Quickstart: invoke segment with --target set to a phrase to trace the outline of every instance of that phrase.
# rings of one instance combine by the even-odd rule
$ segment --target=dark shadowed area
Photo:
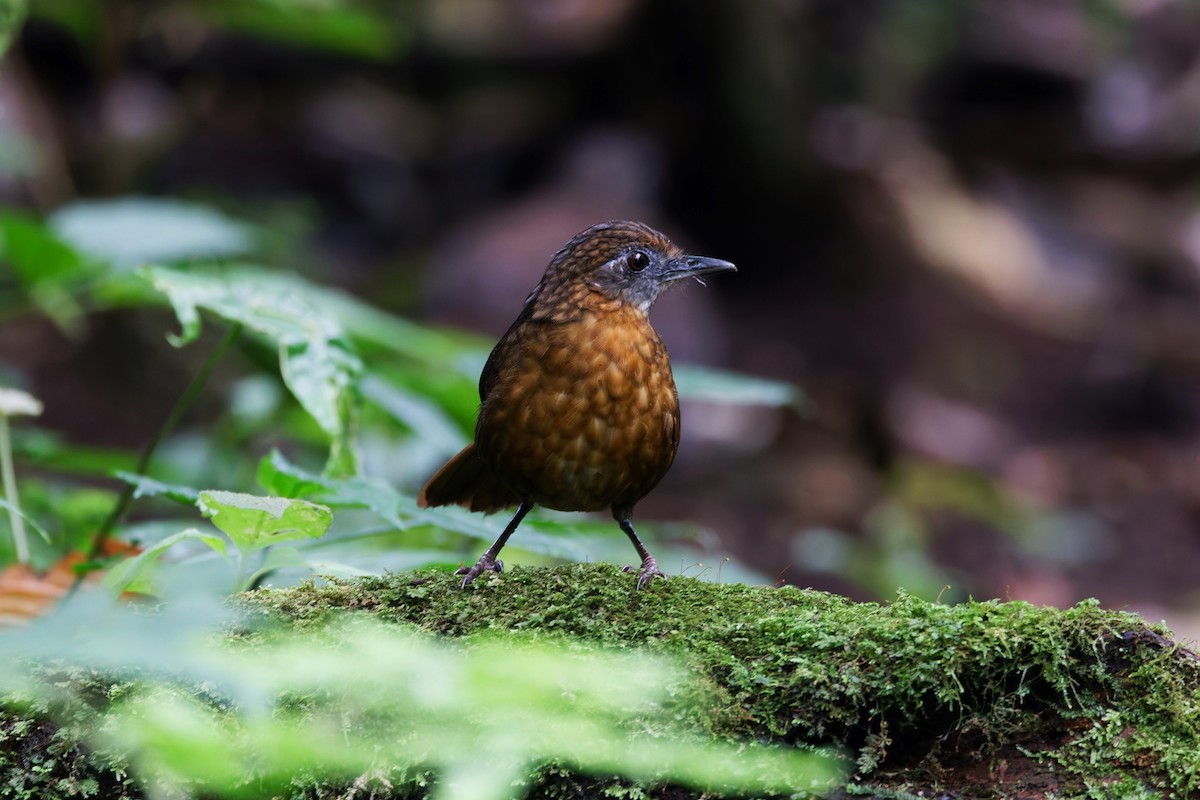
[[[80,200],[138,196],[192,200],[255,227],[270,262],[414,320],[469,329],[494,341],[513,319],[554,251],[579,230],[604,219],[642,219],[693,252],[734,261],[739,271],[666,294],[652,316],[676,363],[699,363],[796,383],[809,397],[807,410],[685,403],[679,457],[665,481],[637,507],[641,519],[694,522],[712,565],[727,553],[773,581],[831,590],[861,599],[892,599],[900,586],[919,597],[1022,599],[1065,607],[1087,597],[1167,621],[1186,639],[1200,636],[1200,194],[1200,7],[1158,0],[887,1],[426,0],[422,2],[259,0],[37,0],[0,69],[0,204],[42,217]],[[205,356],[164,343],[168,316],[83,308],[54,320],[52,298],[29,310],[27,286],[0,263],[0,381],[24,385],[46,404],[38,426],[84,446],[138,449]],[[237,364],[223,366],[182,430],[202,436],[227,409]],[[399,487],[414,494],[432,465]]]

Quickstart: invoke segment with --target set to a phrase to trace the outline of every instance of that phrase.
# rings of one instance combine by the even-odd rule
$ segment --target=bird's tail
[[[477,453],[474,444],[470,444],[447,463],[428,481],[418,496],[418,505],[423,508],[432,506],[461,505],[473,511],[492,512],[520,504],[521,498],[499,480],[492,469]]]

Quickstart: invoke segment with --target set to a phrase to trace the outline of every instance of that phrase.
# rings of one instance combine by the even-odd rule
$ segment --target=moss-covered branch
[[[963,788],[955,783],[1002,787],[1004,781],[1038,781],[1074,791],[1115,784],[1186,795],[1200,782],[1200,665],[1194,655],[1173,645],[1164,630],[1149,626],[1137,615],[1103,610],[1091,601],[1063,611],[1016,602],[988,602],[946,606],[903,595],[888,605],[860,604],[817,591],[715,584],[676,578],[639,593],[614,567],[578,565],[557,569],[517,569],[462,592],[450,575],[428,572],[246,595],[246,604],[305,625],[341,609],[358,610],[456,637],[494,630],[577,637],[610,646],[646,648],[682,656],[724,699],[693,724],[717,735],[776,741],[843,744],[854,755],[862,782],[912,789]]]
[[[1064,796],[1190,796],[1200,778],[1200,662],[1136,615],[1102,610],[1093,602],[1062,611],[1000,601],[947,606],[903,596],[889,605],[857,604],[832,595],[796,589],[719,585],[680,578],[656,582],[648,591],[634,592],[629,576],[605,565],[577,565],[554,569],[520,569],[482,579],[465,592],[447,573],[431,571],[248,593],[238,599],[248,616],[284,619],[292,628],[314,630],[347,611],[382,620],[409,623],[445,637],[505,636],[590,642],[610,648],[649,650],[682,660],[702,688],[672,699],[678,729],[730,741],[759,741],[786,745],[833,744],[841,747],[854,777],[842,792],[855,795],[898,796],[896,792],[948,792],[958,796],[1012,796],[1023,791]],[[651,797],[697,797],[678,787],[587,778],[556,768],[543,773],[537,797],[590,797],[604,791]],[[40,716],[0,715],[0,797],[24,797],[4,790],[31,755],[30,730],[49,744],[65,741],[32,724]],[[76,752],[57,766],[75,782],[88,778]],[[91,778],[112,785],[114,773],[128,789],[120,763],[107,763]],[[374,786],[375,797],[419,795],[420,786],[407,785],[390,795]],[[334,796],[314,785],[306,796]]]

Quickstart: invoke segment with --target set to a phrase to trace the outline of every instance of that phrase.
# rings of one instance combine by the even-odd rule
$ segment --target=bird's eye
[[[626,259],[626,263],[629,270],[636,273],[644,270],[649,265],[650,261],[649,256],[645,253],[641,251],[635,251],[627,255]]]

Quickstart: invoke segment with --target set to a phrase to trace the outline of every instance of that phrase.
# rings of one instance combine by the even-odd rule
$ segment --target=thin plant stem
[[[21,564],[29,564],[29,553],[24,521],[19,512],[19,504],[13,464],[8,416],[0,413],[0,471],[2,475],[5,498],[7,503],[17,561]]]
[[[214,348],[154,436],[143,449],[135,468],[136,474],[145,475],[157,448],[171,433],[198,396],[209,378],[229,347],[236,341],[242,330],[242,323],[234,322],[220,341]],[[118,522],[123,518],[132,502],[136,487],[131,484],[125,488],[113,509],[101,525],[93,539],[86,562],[92,562],[102,551],[105,543]],[[84,576],[82,571],[76,578],[72,592]]]

